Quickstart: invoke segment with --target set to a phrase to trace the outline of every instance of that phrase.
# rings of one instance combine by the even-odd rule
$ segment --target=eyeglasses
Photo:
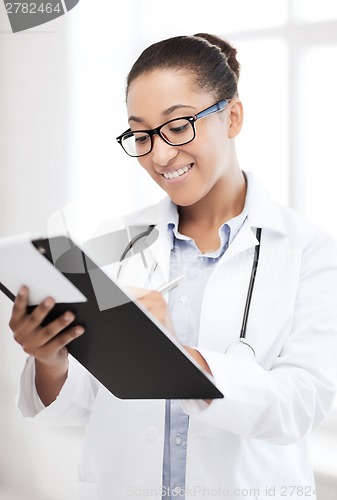
[[[182,117],[168,121],[160,126],[151,130],[137,130],[133,131],[129,129],[119,136],[116,139],[126,153],[132,157],[141,157],[151,152],[153,148],[153,138],[155,134],[159,135],[164,142],[172,146],[181,146],[190,143],[196,136],[195,123],[197,120],[217,112],[224,110],[230,100],[223,100],[205,109],[193,116]]]

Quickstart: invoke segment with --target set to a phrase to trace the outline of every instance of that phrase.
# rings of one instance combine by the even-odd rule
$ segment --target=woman
[[[337,382],[337,255],[335,241],[291,210],[274,203],[251,174],[240,169],[235,150],[235,138],[242,128],[243,108],[238,96],[239,65],[236,59],[236,50],[223,40],[207,34],[171,38],[153,45],[143,52],[130,71],[127,84],[127,106],[130,128],[116,139],[127,153],[134,157],[168,196],[158,204],[126,217],[125,225],[154,224],[159,232],[159,245],[152,249],[155,266],[150,280],[143,273],[137,255],[128,259],[119,275],[120,282],[142,288],[147,278],[152,289],[183,272],[186,277],[170,293],[168,304],[159,292],[137,292],[140,302],[173,333],[202,367],[214,377],[225,399],[170,401],[121,401],[110,394],[67,353],[66,344],[84,331],[81,327],[70,328],[56,337],[75,318],[67,313],[44,329],[39,326],[54,303],[50,296],[29,317],[26,313],[28,290],[23,286],[16,300],[10,324],[16,339],[30,356],[23,374],[19,406],[24,415],[42,422],[72,423],[86,419],[88,424],[80,470],[79,499],[180,498],[315,497],[315,487],[308,447],[309,434],[326,416],[334,400]],[[247,341],[251,346],[244,355],[226,348],[238,341],[256,247],[260,252],[247,328]]]

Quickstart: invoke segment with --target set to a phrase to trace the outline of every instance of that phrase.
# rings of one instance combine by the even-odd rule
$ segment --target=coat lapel
[[[243,252],[250,248],[254,247],[259,243],[252,229],[249,224],[248,220],[246,219],[241,229],[221,259],[219,264],[220,266],[226,263],[230,259]]]
[[[171,202],[170,198],[165,198],[157,204],[143,210],[135,217],[131,216],[127,217],[125,221],[126,225],[136,226],[137,225],[143,226],[154,225],[154,229],[144,240],[144,251],[142,255],[138,253],[137,255],[129,257],[123,266],[125,268],[124,276],[127,276],[130,284],[134,282],[135,286],[139,286],[144,287],[144,283],[148,282],[147,278],[151,273],[151,279],[148,283],[147,288],[153,289],[162,285],[169,280],[169,272],[171,243],[167,227],[169,210]],[[139,274],[143,275],[139,280]],[[128,268],[127,275],[126,268]]]

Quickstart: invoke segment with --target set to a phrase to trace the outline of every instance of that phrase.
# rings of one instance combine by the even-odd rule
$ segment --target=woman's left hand
[[[163,295],[159,291],[150,290],[134,287],[127,287],[127,289],[131,295],[149,311],[176,339],[177,337],[174,328],[173,323],[169,309]],[[210,374],[212,374],[210,369],[206,361],[200,353],[195,349],[189,346],[183,345],[186,350],[198,363],[201,367]],[[205,400],[209,403],[211,400]]]
[[[164,297],[160,292],[153,290],[149,290],[141,288],[135,287],[127,287],[127,289],[132,296],[143,306],[161,323],[163,327],[167,330],[176,338],[176,334],[174,328],[172,319],[167,303],[164,298]]]

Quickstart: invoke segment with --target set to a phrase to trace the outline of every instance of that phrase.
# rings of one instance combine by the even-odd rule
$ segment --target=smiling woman
[[[174,202],[181,206],[190,205],[199,202],[193,209],[199,212],[199,230],[198,243],[204,247],[203,236],[218,243],[217,228],[217,220],[213,221],[213,229],[209,225],[208,217],[212,218],[211,211],[216,212],[212,217],[224,220],[231,218],[241,211],[243,206],[245,185],[236,156],[234,139],[241,130],[243,116],[241,103],[238,97],[239,64],[236,59],[236,50],[227,42],[207,34],[200,34],[193,37],[175,37],[165,42],[154,44],[144,51],[129,73],[127,86],[127,104],[131,133],[137,133],[138,123],[142,123],[142,128],[156,126],[156,136],[152,133],[151,148],[139,158],[139,162],[161,188],[166,191]],[[173,144],[160,134],[160,122],[166,116],[175,123],[187,114],[187,110],[192,114],[186,119],[190,123],[188,139],[182,143],[179,139]],[[185,228],[185,212],[181,209],[180,224]],[[222,196],[225,192],[227,202],[224,207]],[[202,223],[204,216],[208,212],[207,220]],[[220,207],[215,208],[219,197]],[[206,119],[197,122],[202,116]],[[206,235],[205,226],[209,228]]]
[[[173,201],[180,205],[189,205],[196,202],[198,198],[207,204],[208,198],[203,198],[215,185],[226,169],[236,170],[237,164],[235,157],[235,145],[233,139],[240,130],[242,122],[242,107],[240,101],[229,96],[226,101],[222,100],[214,108],[214,101],[220,97],[195,89],[193,78],[181,71],[165,70],[152,72],[139,77],[130,85],[128,95],[128,110],[130,114],[148,118],[142,124],[150,127],[159,123],[163,118],[164,112],[172,106],[172,101],[184,103],[184,114],[189,109],[191,114],[190,129],[187,141],[182,144],[172,144],[157,135],[152,138],[152,146],[151,153],[143,155],[139,158],[139,162],[155,181],[161,187],[167,192]],[[234,183],[239,182],[242,189],[244,182],[241,174],[240,181],[237,176],[231,177],[232,184],[226,183],[226,191],[230,191],[235,199],[237,193],[232,190]],[[181,120],[181,109],[176,107],[170,114],[171,120]],[[204,119],[196,121],[201,110],[213,108],[214,113],[208,113]],[[187,167],[188,172],[178,178],[176,172]],[[160,108],[153,105],[160,102]],[[184,185],[189,178],[189,186]],[[229,206],[222,210],[232,210]],[[196,133],[191,130],[194,124]],[[221,215],[226,218],[230,213]]]
[[[151,290],[138,290],[138,301],[168,333],[175,337],[208,375],[212,376],[225,398],[216,400],[118,400],[67,354],[66,344],[78,335],[65,316],[42,328],[42,322],[53,307],[54,301],[49,299],[40,304],[30,316],[26,311],[28,291],[24,286],[15,302],[10,324],[17,340],[30,355],[23,374],[19,406],[24,415],[44,422],[65,423],[86,419],[88,426],[80,470],[79,499],[97,500],[126,499],[140,491],[148,499],[175,497],[182,499],[296,497],[316,498],[309,448],[310,432],[321,423],[332,406],[337,389],[337,246],[332,237],[312,225],[299,214],[273,201],[252,173],[242,170],[237,159],[235,143],[243,124],[243,106],[238,94],[239,67],[235,47],[215,36],[203,33],[192,36],[179,36],[156,43],[143,52],[129,73],[126,99],[130,128],[117,138],[126,153],[137,158],[140,165],[166,194],[162,201],[125,217],[125,226],[140,224],[158,229],[158,240],[146,250],[151,266]],[[123,286],[141,287],[145,275],[136,254],[127,258],[119,280]],[[242,340],[242,315],[250,347],[249,355],[227,350]],[[169,293],[168,301],[157,289],[162,283],[181,275],[186,276]],[[247,303],[251,304],[248,318]]]

